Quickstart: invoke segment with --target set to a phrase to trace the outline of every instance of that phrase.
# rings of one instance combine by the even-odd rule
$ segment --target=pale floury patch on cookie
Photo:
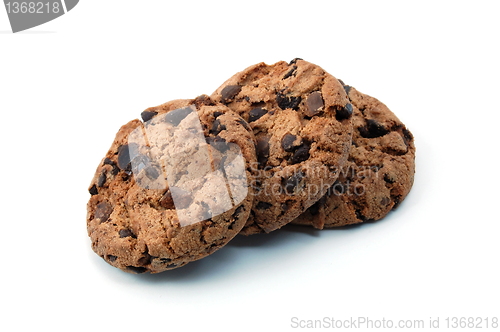
[[[187,226],[219,215],[229,210],[243,201],[248,194],[247,178],[245,172],[245,161],[238,144],[218,141],[207,142],[195,106],[191,105],[152,118],[131,132],[128,139],[128,155],[130,159],[132,173],[138,185],[146,189],[169,189],[172,207],[176,212],[180,226]]]

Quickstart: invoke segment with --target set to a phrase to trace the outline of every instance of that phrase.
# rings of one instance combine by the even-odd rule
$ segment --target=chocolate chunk
[[[239,207],[235,209],[234,213],[232,214],[232,218],[235,219],[237,219],[242,211],[245,209],[243,205],[240,205]]]
[[[301,97],[299,96],[296,97],[292,96],[287,96],[282,93],[283,92],[278,92],[276,97],[276,101],[279,107],[284,110],[289,108],[292,109],[297,110],[299,105],[301,101]]]
[[[310,148],[310,144],[306,143],[305,143],[297,149],[293,155],[290,160],[291,164],[296,164],[304,161],[308,159],[310,155],[309,152]]]
[[[105,171],[103,171],[100,175],[97,182],[97,186],[99,187],[103,187],[106,181],[107,180]]]
[[[103,162],[103,165],[115,165],[115,163],[109,158],[105,158]]]
[[[344,89],[347,94],[349,94],[351,87],[352,86],[347,85],[340,79],[337,80],[340,82]]]
[[[107,255],[106,257],[109,262],[113,262],[116,261],[117,257],[118,256],[111,255]]]
[[[385,206],[389,204],[390,202],[390,198],[386,197],[383,197],[380,202],[381,205]]]
[[[257,159],[259,166],[259,168],[264,168],[267,163],[269,157],[270,151],[269,141],[269,137],[264,136],[257,139],[256,150]]]
[[[227,152],[225,151],[229,150],[229,145],[224,138],[220,137],[221,136],[218,136],[214,137],[208,137],[207,136],[206,141],[210,146],[219,151],[222,153]]]
[[[166,114],[165,119],[166,122],[171,124],[174,126],[176,126],[192,112],[194,110],[190,107],[185,107],[183,108],[177,109],[170,112]]]
[[[89,193],[92,195],[97,195],[98,193],[98,191],[96,186],[95,184],[89,189]]]
[[[311,93],[308,97],[306,101],[306,107],[304,111],[305,116],[311,117],[318,114],[322,109],[324,107],[324,103],[321,92],[317,91]]]
[[[94,215],[96,219],[100,219],[101,223],[104,222],[108,221],[108,220],[110,216],[113,211],[113,208],[109,203],[105,202],[101,202],[96,205],[96,209],[94,213]]]
[[[412,141],[413,140],[413,136],[411,132],[408,129],[404,128],[402,130],[403,136],[405,140],[405,143],[408,143]]]
[[[138,263],[143,266],[151,264],[152,256],[145,252],[141,258],[139,258]]]
[[[144,111],[141,113],[141,117],[144,123],[150,120],[159,113],[155,111]]]
[[[304,60],[301,58],[295,58],[289,62],[289,65],[295,64],[298,60]]]
[[[367,119],[366,121],[366,125],[364,126],[358,127],[361,136],[365,138],[375,138],[380,137],[385,135],[389,132],[383,125],[372,119]]]
[[[390,184],[392,184],[396,181],[394,177],[388,174],[384,174],[384,181]]]
[[[122,238],[128,237],[137,238],[135,234],[129,229],[123,229],[119,231],[119,237]]]
[[[235,121],[240,124],[248,131],[252,131],[252,130],[248,123],[242,119],[239,119]]]
[[[129,266],[125,267],[132,272],[136,273],[137,274],[145,273],[147,270],[147,268],[143,267]]]
[[[261,118],[263,115],[267,114],[267,110],[266,110],[262,108],[255,108],[249,111],[249,115],[248,122],[252,122],[257,120]]]
[[[283,136],[281,143],[282,148],[287,152],[291,152],[297,148],[297,145],[294,145],[294,142],[296,142],[298,136],[288,133]]]
[[[359,220],[366,223],[367,219],[362,213],[361,209],[357,209],[355,210],[356,218]]]
[[[151,180],[155,180],[159,177],[160,173],[160,171],[158,167],[154,165],[148,165],[145,169],[145,175]]]
[[[221,101],[222,103],[226,103],[230,100],[232,99],[241,91],[242,87],[243,86],[237,85],[229,85],[225,87],[224,87],[221,92]]]
[[[282,180],[282,187],[285,193],[290,194],[288,195],[293,194],[296,190],[296,189],[304,177],[304,175],[302,172],[298,172],[291,176]]]
[[[159,202],[160,206],[166,209],[171,209],[171,210],[175,209],[175,207],[170,190],[167,190],[160,199]]]
[[[216,118],[224,114],[225,113],[217,111],[213,113],[214,118]]]
[[[131,155],[137,153],[138,149],[138,145],[134,143],[132,143],[127,145],[123,145],[118,148],[118,166],[121,170],[129,172],[131,171]]]
[[[217,135],[222,131],[227,129],[225,125],[221,124],[219,119],[217,119],[213,122],[211,132],[215,135]]]
[[[343,120],[348,119],[352,116],[353,110],[352,104],[348,103],[343,108],[339,109],[337,109],[336,114],[336,118],[338,121],[342,121]]]
[[[293,66],[292,69],[288,70],[290,71],[288,72],[284,75],[283,80],[288,78],[293,75],[297,68],[297,66]]]
[[[272,204],[271,204],[267,202],[259,201],[259,202],[256,206],[256,208],[262,210],[266,210],[272,207]]]
[[[116,163],[111,160],[112,159],[106,158],[105,157],[103,164],[106,165],[111,165],[112,167],[111,174],[113,175],[117,175],[119,171],[119,169],[116,164]]]

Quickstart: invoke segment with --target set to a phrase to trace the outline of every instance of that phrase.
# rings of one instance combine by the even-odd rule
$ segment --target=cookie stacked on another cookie
[[[312,226],[319,229],[337,227],[382,218],[405,198],[412,186],[415,167],[415,148],[412,134],[386,106],[376,99],[362,93],[338,80],[320,67],[300,59],[295,59],[288,63],[281,61],[272,65],[256,64],[232,76],[210,96],[203,95],[194,99],[171,101],[141,112],[142,121],[133,120],[121,128],[105,157],[98,166],[89,188],[91,196],[87,206],[87,227],[94,251],[111,265],[132,273],[156,273],[176,268],[209,255],[222,247],[238,234],[249,235],[274,231],[289,223]]]
[[[338,176],[338,170],[346,162],[352,138],[352,114],[353,108],[342,85],[335,78],[320,67],[300,59],[295,59],[288,63],[282,61],[271,65],[260,63],[246,69],[230,78],[211,95],[212,99],[225,105],[245,119],[252,129],[257,141],[256,150],[258,163],[255,168],[256,177],[254,184],[256,195],[250,217],[242,233],[246,235],[273,231],[290,222],[322,197]]]

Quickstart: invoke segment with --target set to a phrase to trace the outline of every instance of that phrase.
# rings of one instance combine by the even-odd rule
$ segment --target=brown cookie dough
[[[179,100],[148,109],[141,114],[144,121],[134,120],[120,128],[110,149],[98,167],[89,189],[91,197],[88,203],[87,226],[93,250],[110,264],[127,272],[138,273],[148,272],[155,273],[175,268],[204,257],[217,250],[239,233],[247,221],[253,201],[251,184],[250,163],[255,162],[255,139],[249,126],[242,118],[222,105],[213,103],[206,96],[192,100]]]
[[[256,196],[250,217],[242,233],[246,235],[276,230],[291,221],[322,197],[338,176],[338,169],[346,160],[351,142],[352,118],[352,107],[342,86],[337,80],[318,66],[299,59],[295,59],[288,63],[282,61],[271,65],[260,63],[250,67],[230,78],[211,95],[213,99],[226,105],[245,119],[252,128],[257,140],[256,150],[258,163],[252,167],[256,174],[254,185]]]
[[[413,183],[415,170],[415,148],[413,136],[405,126],[383,103],[372,97],[361,93],[352,87],[344,85],[354,109],[353,122],[354,130],[353,139],[348,162],[345,166],[341,168],[339,178],[322,198],[291,223],[296,224],[311,225],[318,229],[335,227],[382,219],[390,211],[398,206],[403,200],[411,189]]]

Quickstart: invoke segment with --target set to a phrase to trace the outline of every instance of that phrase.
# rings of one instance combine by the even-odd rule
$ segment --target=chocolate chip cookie
[[[257,140],[256,150],[258,162],[252,167],[257,175],[253,185],[256,195],[251,214],[242,234],[250,234],[273,231],[288,223],[323,196],[338,176],[338,169],[346,161],[351,142],[352,118],[353,108],[348,99],[345,91],[339,81],[318,66],[299,59],[295,59],[288,63],[282,61],[271,65],[260,63],[250,67],[230,78],[212,94],[212,98],[236,112],[249,123]]]
[[[255,147],[255,138],[247,122],[223,105],[213,103],[208,97],[204,96],[193,100],[179,100],[148,109],[141,114],[143,121],[133,120],[120,129],[111,147],[98,167],[89,189],[91,196],[87,208],[87,226],[93,250],[111,265],[131,273],[156,273],[175,268],[204,257],[223,246],[243,228],[248,218],[253,201],[249,163],[256,162]]]
[[[397,207],[403,200],[411,189],[413,183],[415,170],[415,148],[413,135],[397,117],[382,103],[375,98],[361,93],[351,86],[344,85],[346,91],[353,106],[353,122],[354,130],[352,144],[347,165],[341,168],[339,178],[322,198],[291,223],[298,224],[311,225],[318,229],[342,226],[381,219],[390,211]]]

